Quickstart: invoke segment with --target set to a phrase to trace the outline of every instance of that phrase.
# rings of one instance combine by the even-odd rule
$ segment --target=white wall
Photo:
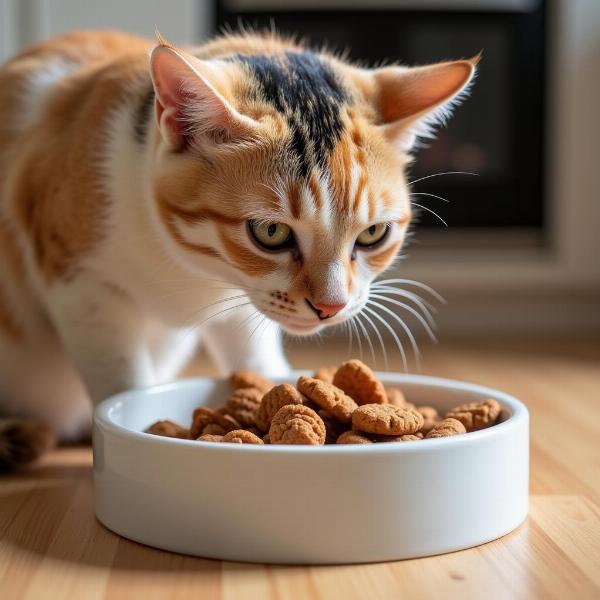
[[[399,266],[396,275],[421,280],[440,290],[451,301],[439,316],[444,329],[457,331],[496,330],[502,331],[545,330],[581,331],[600,330],[600,109],[600,0],[558,0],[552,22],[551,43],[552,55],[547,94],[549,136],[546,150],[550,161],[548,191],[551,208],[551,232],[548,246],[526,248],[504,243],[501,247],[451,248],[452,230],[440,232],[439,248],[425,249],[416,244],[410,248],[410,259]],[[183,44],[197,42],[205,37],[212,21],[209,0],[0,0],[0,59],[8,56],[23,45],[70,29],[112,27],[152,36],[156,26],[167,39]]]
[[[212,3],[208,0],[0,0],[0,58],[5,58],[27,44],[73,29],[108,28],[119,29],[152,37],[157,27],[166,39],[181,44],[190,44],[199,42],[207,36],[212,26]]]

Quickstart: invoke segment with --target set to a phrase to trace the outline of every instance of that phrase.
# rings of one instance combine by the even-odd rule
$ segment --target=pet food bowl
[[[103,402],[95,411],[93,444],[97,518],[109,529],[129,539],[161,549],[209,558],[266,563],[309,564],[361,563],[421,557],[465,549],[499,538],[517,527],[525,519],[528,508],[529,444],[528,411],[520,401],[502,392],[467,383],[423,376],[382,373],[379,378],[387,385],[401,387],[410,402],[437,407],[441,413],[460,403],[494,398],[503,406],[498,425],[455,437],[408,442],[355,445],[300,446],[209,443],[159,437],[142,432],[156,420],[169,419],[188,426],[193,409],[201,405],[221,405],[231,390],[226,380],[192,379],[151,388],[126,391]],[[298,371],[288,381],[296,381]]]

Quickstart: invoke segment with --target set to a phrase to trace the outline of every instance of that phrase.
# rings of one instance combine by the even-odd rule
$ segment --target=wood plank
[[[221,579],[221,562],[212,560],[195,558],[158,550],[120,538],[114,559],[110,565],[110,575],[105,595],[112,600],[151,600],[195,598],[200,597],[207,600],[220,599]]]
[[[98,524],[93,513],[93,486],[91,469],[87,469],[82,474],[68,509],[48,547],[42,560],[28,586],[24,598],[34,600],[44,597],[48,589],[52,589],[56,597],[76,600],[84,596],[94,600],[101,600],[104,596],[109,574],[105,568],[98,569],[98,566],[104,567],[111,564],[118,545],[118,538]]]
[[[532,499],[530,511],[530,518],[536,522],[546,538],[550,539],[568,558],[572,566],[566,573],[563,565],[563,574],[578,580],[589,581],[598,592],[596,597],[600,597],[600,509],[588,500],[578,496],[540,496]]]
[[[235,600],[242,598],[329,600],[395,599],[402,597],[491,600],[542,598],[600,598],[600,464],[597,458],[600,412],[600,340],[583,343],[485,340],[475,340],[427,348],[422,372],[467,380],[502,389],[523,399],[531,410],[531,515],[524,525],[504,538],[477,548],[437,557],[369,565],[299,567],[254,565],[200,559],[163,552],[122,539],[102,527],[94,518],[90,448],[63,448],[52,453],[33,470],[0,478],[0,596],[12,599],[31,598],[177,600],[196,598]],[[309,368],[320,362],[334,363],[346,357],[345,345],[327,344],[321,349],[314,346],[292,346],[293,365]],[[189,373],[209,372],[213,369],[207,362],[192,364]],[[398,357],[391,357],[392,369],[401,366]]]
[[[2,588],[9,598],[22,598],[25,593],[32,578],[38,569],[59,526],[67,511],[76,486],[73,480],[64,480],[40,482],[35,488],[27,492],[27,497],[16,518],[10,523],[0,541],[0,580]],[[77,544],[76,539],[71,542]]]

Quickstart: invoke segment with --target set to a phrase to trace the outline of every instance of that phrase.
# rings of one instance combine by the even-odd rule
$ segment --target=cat
[[[478,57],[413,68],[398,66],[368,69],[271,34],[245,33],[222,36],[189,50],[116,32],[77,32],[34,45],[0,67],[0,468],[8,469],[33,461],[56,440],[76,440],[89,429],[92,407],[116,391],[173,380],[201,341],[222,372],[242,367],[278,376],[290,369],[281,347],[281,329],[295,335],[310,335],[351,318],[363,309],[372,280],[390,265],[403,243],[412,216],[406,172],[417,137],[428,134],[466,92],[477,68]]]

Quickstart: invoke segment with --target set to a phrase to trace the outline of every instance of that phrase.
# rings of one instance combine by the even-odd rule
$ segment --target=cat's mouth
[[[313,318],[307,318],[295,317],[284,315],[278,313],[274,315],[267,312],[267,316],[278,323],[285,332],[295,335],[304,336],[308,336],[317,333],[327,327],[339,325],[357,314],[360,310],[354,310],[346,314],[342,314],[323,320],[317,320]]]
[[[316,321],[312,319],[305,319],[285,317],[281,317],[276,319],[279,325],[288,333],[302,336],[311,335],[323,329],[327,325],[321,321]]]

